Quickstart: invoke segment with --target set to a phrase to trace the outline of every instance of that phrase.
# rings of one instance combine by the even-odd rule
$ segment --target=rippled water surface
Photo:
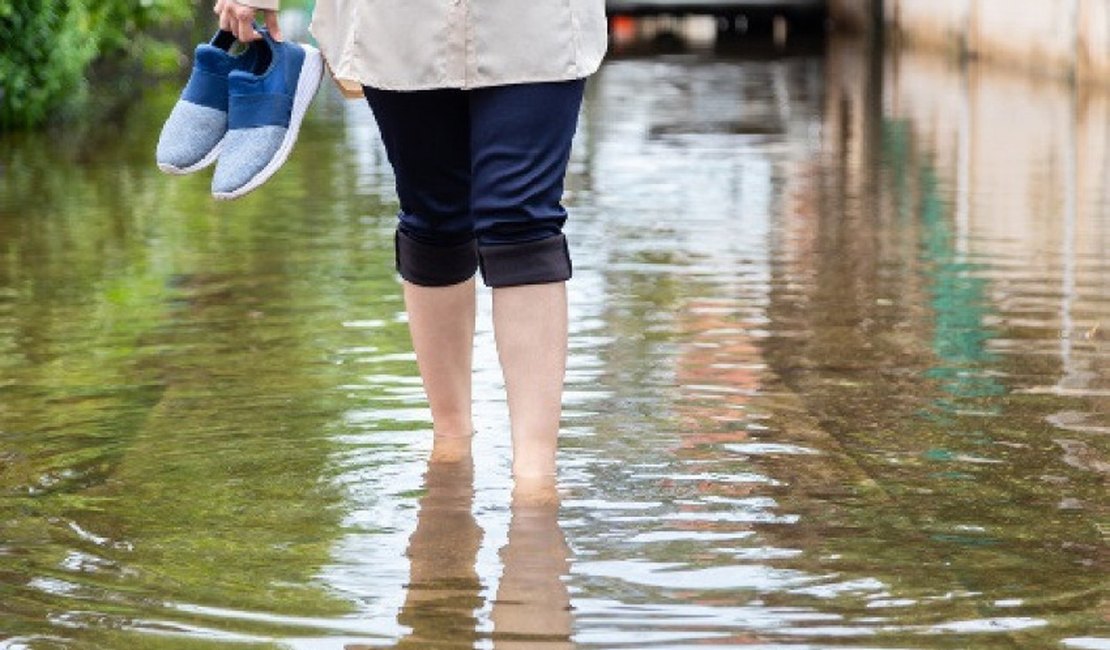
[[[511,502],[507,417],[489,320],[488,291],[481,292],[475,375],[477,432],[473,463],[427,465],[430,431],[392,264],[393,184],[369,111],[327,89],[316,102],[291,162],[263,191],[229,206],[207,197],[208,175],[179,179],[159,175],[150,158],[158,127],[176,97],[173,87],[153,89],[115,122],[0,138],[0,648],[699,648],[1110,648],[1107,593],[1110,445],[1110,100],[1100,95],[909,56],[877,64],[854,45],[833,43],[827,53],[748,57],[713,50],[617,52],[591,83],[568,179],[569,235],[575,253],[569,378],[560,460],[561,507]]]

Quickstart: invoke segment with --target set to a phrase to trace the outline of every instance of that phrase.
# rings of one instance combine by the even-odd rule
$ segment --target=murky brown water
[[[879,68],[854,46],[835,44],[827,56],[743,57],[703,51],[614,56],[592,82],[568,185],[575,255],[569,383],[561,455],[562,508],[511,505],[507,421],[483,291],[476,359],[478,433],[473,466],[426,466],[430,432],[392,268],[390,175],[366,106],[321,94],[287,168],[258,195],[228,206],[208,199],[206,177],[168,179],[151,162],[153,142],[176,91],[158,88],[116,123],[0,139],[0,648],[669,648],[1110,648],[1107,592],[1110,446],[1110,99],[986,71],[959,71],[930,58],[904,57]]]

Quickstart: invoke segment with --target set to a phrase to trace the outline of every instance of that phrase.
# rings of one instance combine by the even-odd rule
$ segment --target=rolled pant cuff
[[[478,257],[476,241],[472,239],[461,243],[444,246],[431,245],[418,241],[398,229],[395,238],[396,268],[402,278],[410,283],[422,286],[448,286],[466,281],[474,275],[478,267]]]
[[[536,241],[513,244],[485,245],[478,246],[482,275],[486,284],[493,288],[566,281],[572,276],[572,267],[567,242],[564,235],[561,234]]]

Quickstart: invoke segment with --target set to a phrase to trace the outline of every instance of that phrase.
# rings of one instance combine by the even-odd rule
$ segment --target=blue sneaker
[[[274,41],[267,31],[260,28],[260,51],[252,70],[234,70],[229,76],[229,128],[224,146],[219,156],[212,183],[212,194],[219,199],[235,199],[255,189],[271,177],[286,161],[296,140],[302,120],[319,86],[323,73],[323,62],[319,51],[309,45]]]
[[[196,47],[192,75],[163,126],[156,150],[156,163],[162,171],[172,174],[185,174],[197,171],[216,161],[227,130],[228,120],[228,75],[235,69],[248,69],[254,66],[259,49],[251,44],[239,55],[229,53],[236,40],[232,33],[219,30],[210,42],[200,44]]]

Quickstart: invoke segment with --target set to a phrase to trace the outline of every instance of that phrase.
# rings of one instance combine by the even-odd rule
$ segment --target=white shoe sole
[[[220,139],[210,152],[197,162],[187,167],[178,167],[169,163],[161,162],[157,163],[158,168],[165,173],[173,175],[184,175],[193,173],[201,170],[213,164],[217,159],[226,139],[226,132],[225,136]]]
[[[298,136],[302,120],[317,91],[323,75],[323,61],[318,49],[306,44],[300,44],[306,51],[294,97],[290,123],[280,147],[268,164],[244,185],[230,192],[212,192],[215,198],[221,200],[229,200],[241,197],[259,187],[277,172],[289,157]]]

